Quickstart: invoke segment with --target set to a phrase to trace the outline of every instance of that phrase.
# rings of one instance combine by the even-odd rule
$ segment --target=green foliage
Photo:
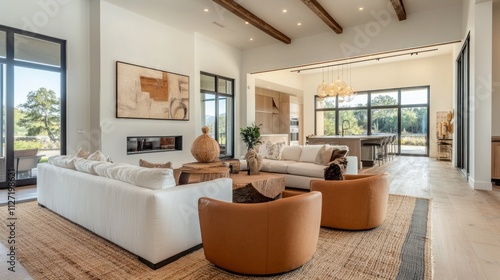
[[[42,148],[43,144],[43,143],[36,141],[17,140],[15,140],[14,143],[14,150],[18,150],[33,149],[38,148],[38,149]]]
[[[260,126],[261,128],[262,124],[257,125],[253,122],[252,125],[245,128],[240,128],[240,134],[242,137],[243,142],[247,145],[248,149],[248,150],[254,148],[255,145],[263,143],[261,141]]]
[[[28,93],[27,99],[26,103],[21,104],[17,106],[20,112],[21,116],[17,123],[18,126],[26,129],[26,136],[35,136],[43,134],[41,133],[46,133],[52,141],[57,141],[59,137],[60,123],[60,99],[56,97],[55,92],[42,87],[36,91],[32,91]]]

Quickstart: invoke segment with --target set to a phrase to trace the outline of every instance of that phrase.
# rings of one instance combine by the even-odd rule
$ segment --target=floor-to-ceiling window
[[[219,143],[220,149],[220,158],[232,158],[234,154],[234,79],[232,79],[216,75],[202,72],[200,80],[201,80],[202,124],[210,128],[209,134]]]
[[[50,155],[65,154],[65,112],[66,80],[65,41],[0,25],[0,95],[2,102],[0,109],[1,122],[0,177],[0,187],[7,187],[7,181],[15,180],[17,185],[36,184],[36,164],[41,161],[45,161]]]
[[[336,97],[315,97],[316,111],[315,125],[316,135],[362,135],[393,134],[398,136],[394,142],[397,146],[395,153],[406,155],[417,155],[428,156],[429,152],[429,86],[359,92],[352,101],[339,103]]]

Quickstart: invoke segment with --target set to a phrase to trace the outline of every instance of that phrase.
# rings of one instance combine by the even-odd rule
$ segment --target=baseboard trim
[[[493,186],[492,182],[476,181],[473,178],[469,177],[469,185],[475,190],[485,190],[492,191],[493,187]]]
[[[155,270],[175,261],[184,256],[197,250],[202,248],[204,244],[199,244],[187,250],[186,250],[166,259],[155,264],[152,264],[154,263],[148,261],[141,257],[138,257],[139,261],[140,261],[145,264],[152,269]]]

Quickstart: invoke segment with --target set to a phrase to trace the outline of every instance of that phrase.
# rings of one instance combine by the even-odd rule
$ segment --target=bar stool
[[[380,167],[380,162],[383,161],[383,155],[382,151],[384,142],[384,138],[380,138],[378,139],[363,140],[362,146],[367,146],[371,148],[372,150],[372,158],[375,160],[373,161],[378,161]]]

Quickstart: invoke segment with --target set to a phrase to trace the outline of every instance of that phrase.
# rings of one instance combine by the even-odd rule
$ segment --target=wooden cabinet
[[[498,136],[497,136],[492,138],[492,143],[491,150],[492,154],[491,157],[492,163],[491,161],[492,175],[492,179],[500,180],[500,137]]]

